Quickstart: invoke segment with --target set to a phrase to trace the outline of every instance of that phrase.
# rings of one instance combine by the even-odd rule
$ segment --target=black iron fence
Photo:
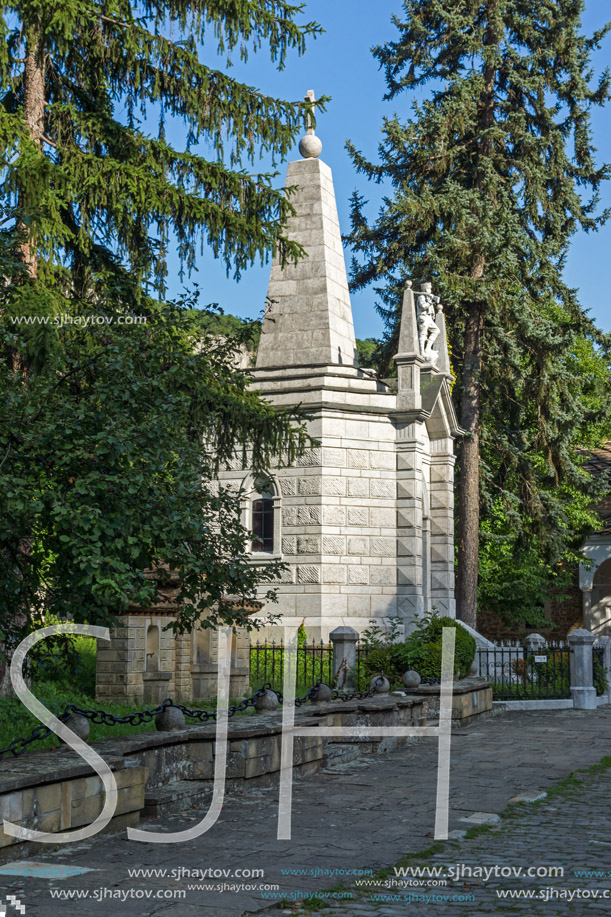
[[[565,643],[553,643],[534,649],[516,644],[508,644],[477,650],[479,674],[492,682],[494,700],[529,700],[570,698],[570,649]]]
[[[593,682],[597,696],[603,695],[608,687],[608,682],[605,667],[605,649],[601,646],[593,646],[592,650],[593,658]]]
[[[334,688],[344,688],[345,672],[333,673],[333,645],[313,640],[299,643],[296,652],[297,676],[297,692],[320,681]],[[274,689],[282,691],[283,685],[285,658],[285,646],[283,640],[252,643],[250,651],[250,685],[254,689],[268,681]],[[356,685],[359,690],[363,690],[370,685],[364,671],[363,663],[366,653],[358,642],[356,648]]]

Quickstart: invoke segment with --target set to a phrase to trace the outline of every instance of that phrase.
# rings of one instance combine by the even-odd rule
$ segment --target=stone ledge
[[[472,691],[491,687],[491,682],[483,678],[474,676],[453,682],[453,696],[471,693]],[[439,695],[441,686],[438,684],[424,684],[415,689],[409,689],[409,695]]]
[[[172,733],[147,733],[102,740],[91,744],[112,769],[119,789],[119,803],[108,830],[120,830],[126,824],[137,824],[141,814],[155,815],[181,809],[192,792],[205,803],[212,790],[216,749],[216,723],[192,726]],[[0,779],[0,813],[2,818],[44,831],[57,832],[88,824],[95,819],[102,809],[104,794],[101,780],[75,752],[63,747],[56,751],[39,751],[20,757],[13,772],[7,771]],[[386,695],[309,706],[295,710],[295,728],[311,727],[311,735],[295,736],[293,761],[296,776],[315,773],[325,763],[329,750],[334,757],[340,745],[358,745],[359,737],[325,739],[318,731],[318,726],[417,726],[425,723],[425,699],[414,697],[390,697]],[[240,794],[249,792],[249,788],[277,784],[281,761],[282,712],[258,716],[250,715],[228,722],[227,793]],[[407,742],[407,737],[373,737],[358,747],[361,753],[384,751]],[[15,856],[21,855],[24,843],[0,832],[0,848],[15,848]]]
[[[493,704],[491,683],[482,678],[472,677],[454,683],[452,694],[452,722],[465,726],[480,719],[491,715]],[[416,695],[425,700],[427,708],[427,716],[439,714],[441,685],[422,685],[416,689],[410,689],[410,695]]]

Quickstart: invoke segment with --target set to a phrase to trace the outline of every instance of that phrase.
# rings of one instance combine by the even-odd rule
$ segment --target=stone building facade
[[[308,255],[296,265],[273,263],[253,386],[278,408],[300,405],[309,412],[308,431],[319,443],[290,468],[269,468],[269,480],[257,481],[238,459],[220,475],[221,485],[241,490],[244,524],[253,532],[252,564],[278,558],[288,565],[277,588],[279,602],[269,610],[282,615],[282,623],[295,628],[305,619],[308,636],[325,638],[338,625],[351,625],[361,632],[373,619],[383,624],[396,615],[409,627],[417,614],[434,607],[442,614],[455,616],[453,511],[454,443],[460,432],[450,397],[451,376],[442,305],[426,283],[417,291],[408,282],[404,295],[396,385],[382,381],[371,371],[358,367],[354,327],[331,171],[318,157],[322,144],[311,132],[300,147],[303,158],[288,165],[286,185],[297,189],[290,199],[295,211],[289,222],[289,236],[302,245]]]

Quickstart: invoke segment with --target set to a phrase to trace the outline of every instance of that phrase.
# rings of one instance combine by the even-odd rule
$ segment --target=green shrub
[[[595,654],[593,654],[593,684],[596,689],[596,695],[601,696],[605,693],[608,687],[608,682],[606,677],[605,668],[599,657]]]
[[[410,668],[414,668],[415,656],[417,649],[412,646],[409,642],[395,644],[390,650],[390,656],[392,671],[396,673],[397,679],[400,681],[402,674]]]
[[[476,651],[476,641],[472,636],[460,623],[449,617],[433,617],[427,630],[431,643],[438,644],[441,652],[442,632],[443,627],[452,627],[456,628],[455,647],[455,660],[454,673],[462,678],[466,677],[474,660]],[[439,674],[434,677],[440,677],[441,669],[441,661],[439,661]]]
[[[442,631],[444,627],[452,627],[456,629],[454,675],[460,678],[466,677],[475,657],[476,641],[460,623],[451,618],[430,615],[424,617],[418,622],[414,631],[404,642],[378,646],[371,650],[365,660],[365,670],[368,675],[379,674],[382,670],[393,684],[400,683],[402,674],[409,669],[416,669],[423,679],[439,679],[441,675],[442,643]]]
[[[382,647],[371,650],[364,660],[364,669],[367,677],[381,674],[383,671],[390,681],[394,681],[394,668],[391,661],[391,647],[381,648]]]

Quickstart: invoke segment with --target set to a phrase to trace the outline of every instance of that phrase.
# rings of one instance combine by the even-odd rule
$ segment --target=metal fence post
[[[568,639],[570,647],[570,677],[571,693],[575,709],[593,709],[597,708],[596,690],[593,684],[593,672],[592,649],[595,638],[590,632],[584,629],[578,629],[569,634]]]
[[[336,687],[345,690],[354,690],[356,686],[356,645],[359,638],[358,632],[350,626],[339,626],[328,635],[333,645],[333,680],[337,677]]]

